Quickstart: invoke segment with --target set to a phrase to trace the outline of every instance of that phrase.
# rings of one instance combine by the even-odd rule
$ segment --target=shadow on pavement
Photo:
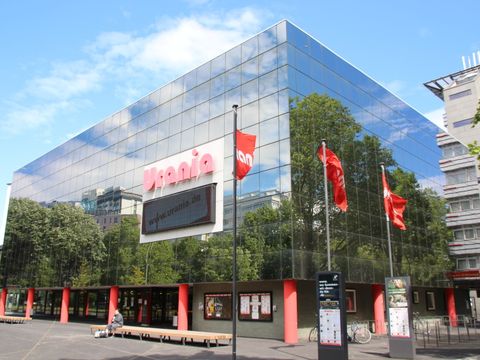
[[[448,349],[444,348],[438,349],[434,349],[430,348],[426,349],[417,349],[417,354],[420,355],[431,356],[436,359],[459,359],[467,357],[476,356],[480,355],[480,348],[476,347],[471,347],[469,348],[454,348]]]

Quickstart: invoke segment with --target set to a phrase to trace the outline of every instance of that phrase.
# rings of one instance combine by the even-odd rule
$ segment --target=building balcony
[[[480,239],[475,239],[471,240],[455,240],[448,243],[449,249],[449,255],[454,256],[475,255],[480,253]]]
[[[470,181],[465,183],[446,185],[443,186],[444,193],[444,197],[448,200],[454,198],[475,195],[479,193],[479,186],[478,181]]]
[[[446,223],[447,227],[456,227],[464,225],[473,225],[480,224],[480,209],[475,209],[473,210],[463,211],[452,213],[448,213],[446,216]]]
[[[476,164],[475,157],[468,154],[464,154],[466,155],[462,155],[440,160],[439,162],[440,168],[442,172],[446,172],[460,169],[465,168],[474,167]]]

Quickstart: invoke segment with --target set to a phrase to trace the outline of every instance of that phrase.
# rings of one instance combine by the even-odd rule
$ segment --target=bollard
[[[435,323],[435,332],[436,346],[439,347],[439,324],[437,323]]]
[[[458,340],[459,344],[461,342],[460,329],[460,325],[459,327],[457,323],[457,328]]]

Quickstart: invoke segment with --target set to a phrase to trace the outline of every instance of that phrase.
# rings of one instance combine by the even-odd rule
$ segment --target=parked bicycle
[[[318,325],[316,322],[316,324],[310,331],[308,339],[309,342],[317,342],[318,336]]]
[[[370,331],[366,325],[358,322],[354,322],[347,326],[347,338],[349,342],[352,342],[362,344],[366,344],[370,342],[372,337],[372,335]]]
[[[370,342],[372,335],[368,328],[362,323],[355,322],[347,326],[347,341],[361,344],[365,344]],[[310,331],[308,338],[309,342],[316,342],[318,338],[318,328],[316,324]]]
[[[426,321],[420,317],[420,313],[418,312],[413,312],[413,325],[415,334],[419,334],[430,335],[430,330],[427,321]]]

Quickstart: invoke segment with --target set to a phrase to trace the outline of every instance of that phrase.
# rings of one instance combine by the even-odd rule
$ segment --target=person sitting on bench
[[[111,323],[107,325],[106,329],[107,335],[107,336],[111,333],[116,329],[123,326],[123,317],[121,314],[118,309],[116,309]]]

